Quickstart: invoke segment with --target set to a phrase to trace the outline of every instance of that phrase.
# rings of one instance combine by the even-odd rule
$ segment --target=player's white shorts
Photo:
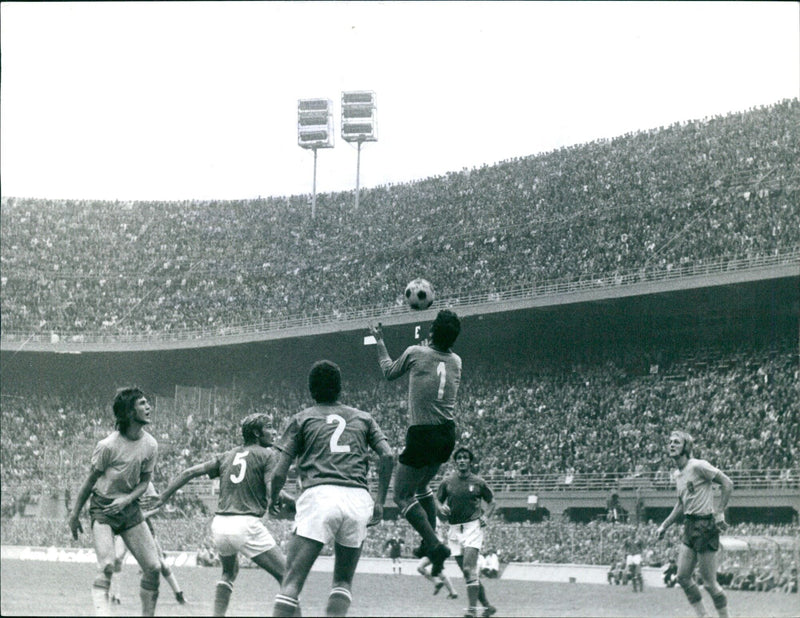
[[[642,554],[628,554],[626,557],[626,566],[637,565],[641,565],[642,561]]]
[[[449,528],[448,537],[448,543],[452,556],[460,556],[463,552],[463,548],[468,547],[474,548],[478,550],[482,548],[484,537],[483,529],[480,524],[480,520],[474,520],[463,524],[451,524]]]
[[[360,547],[366,537],[368,523],[372,516],[374,503],[370,493],[364,488],[333,485],[316,485],[305,490],[296,501],[295,534],[326,544],[332,540],[342,546],[356,548]]]
[[[211,529],[217,551],[221,557],[240,553],[246,557],[251,558],[275,547],[276,542],[260,518],[250,515],[216,515],[212,522]]]

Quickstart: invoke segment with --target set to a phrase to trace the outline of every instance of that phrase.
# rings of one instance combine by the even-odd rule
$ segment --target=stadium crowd
[[[23,197],[3,197],[0,292],[2,337],[8,340],[41,334],[80,341],[82,337],[101,335],[171,336],[179,330],[203,336],[233,332],[245,326],[266,328],[271,321],[300,316],[338,316],[358,308],[397,306],[410,273],[434,281],[440,296],[454,300],[476,293],[493,294],[554,281],[600,281],[613,285],[719,261],[791,254],[800,248],[800,211],[796,206],[800,180],[800,103],[795,99],[742,112],[643,131],[412,182],[363,189],[358,213],[353,212],[351,192],[318,195],[316,218],[309,217],[308,196],[275,197],[245,201],[121,202],[47,200]]]
[[[560,370],[548,364],[469,367],[459,407],[460,442],[477,447],[482,473],[495,484],[533,475],[545,481],[578,486],[584,475],[606,474],[610,480],[659,472],[667,485],[670,463],[664,452],[664,437],[673,427],[682,427],[697,437],[702,456],[731,472],[766,469],[775,486],[797,484],[800,437],[798,401],[798,357],[788,340],[784,349],[755,350],[742,347],[720,352],[713,363],[678,360],[654,374],[634,375],[612,361]],[[78,391],[73,394],[3,392],[2,481],[4,489],[43,487],[77,487],[95,442],[109,433],[108,395]],[[160,487],[173,474],[205,456],[228,448],[239,435],[238,422],[247,412],[258,411],[272,413],[276,429],[280,429],[284,420],[307,404],[305,392],[276,381],[260,393],[217,397],[210,412],[202,413],[195,408],[181,409],[167,398],[157,397],[152,432],[161,445],[155,480]],[[406,400],[404,385],[365,378],[362,382],[347,386],[347,403],[372,412],[395,448],[403,444]]]

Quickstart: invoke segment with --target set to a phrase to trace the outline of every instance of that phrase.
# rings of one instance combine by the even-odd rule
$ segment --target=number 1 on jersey
[[[439,387],[438,392],[437,399],[441,400],[443,398],[446,380],[446,366],[444,362],[439,362],[437,366],[436,372],[439,377]]]

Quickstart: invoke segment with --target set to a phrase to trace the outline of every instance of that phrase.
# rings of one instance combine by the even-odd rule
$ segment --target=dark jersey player
[[[393,536],[385,542],[384,549],[389,549],[389,556],[392,561],[392,570],[393,574],[402,574],[402,564],[400,559],[404,542],[402,539],[397,536]]]
[[[269,573],[280,583],[285,572],[285,560],[282,552],[262,520],[268,506],[268,483],[279,456],[272,447],[273,434],[270,416],[257,412],[246,417],[241,424],[243,445],[229,450],[208,461],[186,469],[165,490],[156,504],[157,509],[189,481],[202,475],[220,479],[218,506],[211,528],[215,544],[222,566],[222,579],[216,583],[214,607],[214,616],[225,616],[238,570],[238,553],[242,554]]]
[[[462,360],[451,348],[459,335],[461,326],[458,316],[450,310],[440,310],[432,324],[430,332],[430,345],[415,345],[408,347],[395,362],[390,357],[383,339],[382,326],[371,326],[370,331],[376,340],[380,367],[387,380],[394,380],[409,374],[408,396],[409,422],[404,450],[400,455],[394,486],[394,499],[402,514],[422,537],[423,544],[420,552],[432,559],[432,576],[441,573],[444,562],[450,554],[448,547],[441,542],[436,534],[436,507],[434,497],[429,485],[443,463],[449,459],[455,445],[455,406],[461,379]]]
[[[484,501],[488,506],[486,517],[491,516],[495,509],[492,491],[483,479],[470,470],[475,456],[467,447],[460,447],[455,452],[453,458],[457,468],[447,475],[439,486],[436,495],[438,514],[450,524],[448,539],[449,547],[463,573],[467,589],[469,607],[465,616],[473,617],[477,615],[477,606],[479,601],[484,607],[482,616],[491,616],[496,613],[496,608],[489,603],[483,586],[480,581],[480,573],[478,567],[478,558],[483,545],[485,520],[482,505]]]
[[[297,500],[294,532],[287,551],[287,570],[273,609],[274,616],[293,616],[299,609],[299,597],[307,577],[323,546],[334,541],[334,560],[333,581],[326,608],[327,616],[345,616],[352,600],[352,582],[368,526],[376,524],[382,519],[384,505],[394,463],[392,450],[383,432],[369,413],[338,403],[341,387],[341,375],[337,364],[323,360],[314,364],[308,378],[309,389],[315,404],[292,416],[277,446],[282,455],[272,478],[270,512],[274,512],[290,466],[296,460],[303,490]],[[380,456],[377,495],[374,501],[369,492],[367,479],[370,449]]]

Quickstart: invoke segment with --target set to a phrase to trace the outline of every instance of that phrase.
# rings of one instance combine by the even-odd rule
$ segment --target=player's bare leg
[[[469,606],[468,607],[467,615],[476,616],[479,599],[479,590],[480,586],[478,568],[477,570],[478,549],[471,547],[464,547],[460,563],[461,569],[463,573],[466,585]]]
[[[154,616],[157,601],[160,581],[160,557],[153,537],[145,522],[141,522],[132,528],[123,532],[122,536],[128,548],[142,570],[140,585],[140,596],[142,604],[142,615],[147,616]]]
[[[428,483],[432,480],[439,468],[439,465],[431,465],[420,468],[413,468],[402,463],[398,463],[394,489],[394,499],[402,514],[422,538],[426,553],[431,558],[432,566],[432,575],[437,576],[442,570],[444,561],[450,554],[449,548],[441,543],[429,521],[427,513],[414,496],[419,493],[425,493]]]
[[[160,560],[160,568],[161,574],[167,582],[172,590],[178,603],[183,604],[185,603],[183,592],[175,575],[166,561],[166,555],[158,540],[154,535],[154,539]]]
[[[282,583],[286,569],[286,561],[280,549],[276,546],[271,549],[255,556],[251,560],[260,567],[268,572],[280,584]]]
[[[111,580],[108,596],[110,605],[121,604],[121,572],[128,550],[121,536],[114,536],[115,549],[114,572]]]
[[[718,615],[722,618],[728,618],[727,598],[723,590],[716,580],[718,552],[704,552],[697,555],[698,569],[703,580],[704,587],[707,590],[711,597]]]
[[[679,550],[677,579],[685,594],[690,604],[698,617],[702,617],[707,615],[703,604],[700,590],[693,578],[693,572],[697,562],[697,555],[695,551],[689,547],[682,544]]]
[[[334,542],[335,561],[332,586],[325,611],[327,616],[346,616],[352,600],[352,582],[361,552],[361,547],[355,548],[343,546]]]
[[[290,541],[286,559],[287,566],[279,594],[276,595],[273,612],[273,616],[300,616],[299,596],[309,573],[323,546],[319,541],[299,536],[295,534]]]
[[[92,530],[97,561],[98,571],[92,586],[92,600],[95,616],[111,616],[109,597],[109,591],[114,570],[115,556],[115,544],[113,532],[109,525],[94,521]]]
[[[234,583],[239,571],[238,554],[220,556],[220,560],[222,568],[222,577],[216,584],[215,588],[214,611],[213,615],[217,617],[226,615],[231,596],[233,591]]]

